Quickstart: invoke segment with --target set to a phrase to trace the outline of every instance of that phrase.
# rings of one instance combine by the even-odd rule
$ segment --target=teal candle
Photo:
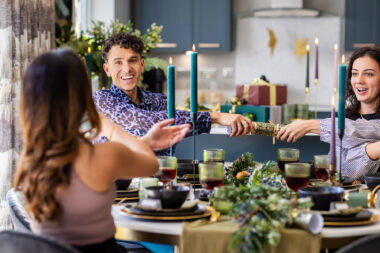
[[[191,72],[190,83],[191,87],[190,100],[190,109],[192,113],[197,113],[197,84],[198,80],[197,75],[197,55],[199,54],[195,51],[195,47],[193,44],[193,51],[191,54]]]
[[[176,66],[172,65],[172,57],[169,58],[169,59],[168,74],[167,82],[168,82],[167,88],[168,90],[168,101],[167,105],[168,113],[168,119],[175,118],[175,67]]]
[[[345,121],[345,106],[346,100],[345,96],[346,92],[346,65],[344,65],[344,54],[342,57],[342,65],[339,66],[339,98],[338,117],[338,125],[339,135],[342,136],[344,135]]]
[[[90,79],[91,80],[92,64],[92,57],[91,52],[91,48],[89,45],[88,50],[88,52],[86,56],[86,60],[89,73]]]

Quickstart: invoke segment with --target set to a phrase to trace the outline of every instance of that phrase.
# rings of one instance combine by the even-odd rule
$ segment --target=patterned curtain
[[[54,0],[0,0],[0,229],[12,228],[12,224],[10,219],[8,206],[5,198],[7,191],[11,188],[13,176],[17,163],[17,159],[20,153],[22,147],[20,126],[18,121],[19,117],[19,104],[20,84],[22,76],[28,64],[34,57],[55,47],[54,20]]]

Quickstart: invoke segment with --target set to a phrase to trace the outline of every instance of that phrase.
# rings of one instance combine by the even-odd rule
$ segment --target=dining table
[[[213,223],[205,221],[195,221],[191,222],[177,221],[160,221],[137,219],[129,216],[121,211],[124,207],[123,205],[113,205],[112,212],[116,227],[116,232],[115,237],[118,239],[143,241],[173,245],[184,253],[192,251],[185,250],[189,248],[194,249],[197,245],[197,243],[204,244],[203,237],[210,241],[214,236],[218,243],[213,245],[213,253],[228,252],[229,238],[238,228],[238,224],[232,219],[226,216],[220,221]],[[282,249],[277,252],[287,252],[285,249],[290,246],[289,252],[301,252],[307,247],[311,247],[312,252],[320,252],[321,249],[336,249],[344,246],[355,240],[368,235],[380,233],[380,220],[377,220],[371,224],[359,226],[324,227],[319,235],[314,235],[304,230],[296,228],[287,228],[283,230],[281,241],[277,248]],[[376,217],[380,215],[380,209],[369,209]],[[301,246],[300,251],[294,249],[295,245]]]

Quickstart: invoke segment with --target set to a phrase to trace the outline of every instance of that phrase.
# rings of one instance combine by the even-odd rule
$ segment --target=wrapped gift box
[[[268,106],[260,106],[249,105],[245,105],[241,106],[234,106],[234,112],[231,113],[243,114],[250,113],[254,115],[254,121],[261,122],[268,122],[270,110]],[[229,113],[233,106],[231,105],[221,105],[221,112]]]
[[[236,85],[236,96],[240,98],[240,99],[244,98],[248,104],[255,105],[281,105],[287,102],[287,85],[263,84],[245,84],[243,85]]]
[[[276,106],[270,106],[269,109],[269,119],[272,123],[277,124],[282,124],[282,106],[278,105],[274,105]]]

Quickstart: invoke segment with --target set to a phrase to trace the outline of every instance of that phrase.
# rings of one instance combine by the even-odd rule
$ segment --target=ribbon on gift
[[[257,78],[253,80],[251,84],[248,84],[244,85],[244,98],[247,102],[248,101],[249,93],[250,86],[252,85],[269,86],[270,92],[270,105],[276,105],[276,85],[274,84],[269,83],[259,78]]]

